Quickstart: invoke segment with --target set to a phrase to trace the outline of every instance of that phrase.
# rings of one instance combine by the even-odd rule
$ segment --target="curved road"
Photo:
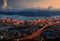
[[[60,24],[60,22],[58,21],[52,23],[51,22],[47,22],[44,26],[31,35],[24,38],[14,39],[15,40],[25,40],[32,39],[40,35],[41,35],[41,34],[48,26],[57,25],[55,24]]]

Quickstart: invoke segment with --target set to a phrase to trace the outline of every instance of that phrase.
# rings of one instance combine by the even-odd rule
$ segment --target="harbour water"
[[[32,20],[37,19],[44,18],[44,16],[36,17],[25,16],[15,15],[0,15],[0,18],[5,18],[10,17],[8,18],[16,19],[27,20]]]

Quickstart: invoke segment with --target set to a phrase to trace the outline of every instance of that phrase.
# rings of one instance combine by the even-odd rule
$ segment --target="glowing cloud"
[[[16,6],[20,5],[18,6],[25,7],[37,7],[44,8],[48,8],[50,6],[54,7],[56,9],[60,8],[60,0],[19,0],[19,2],[18,0],[16,4],[19,4]]]
[[[3,4],[2,8],[4,9],[9,8],[10,9],[15,8],[13,9],[20,8],[20,9],[23,8],[37,8],[50,9],[60,9],[60,0],[8,0],[8,3],[7,0],[3,0]],[[2,4],[1,1],[0,3]]]
[[[6,9],[8,5],[7,4],[7,0],[3,0],[3,7],[1,8]]]

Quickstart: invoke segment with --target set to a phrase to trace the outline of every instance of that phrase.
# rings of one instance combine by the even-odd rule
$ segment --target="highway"
[[[25,40],[32,39],[40,35],[42,34],[40,33],[44,33],[43,32],[48,26],[52,26],[58,24],[60,24],[60,22],[58,21],[54,22],[55,20],[55,18],[53,22],[48,22],[48,20],[45,24],[45,26],[44,24],[42,28],[41,26],[41,28],[31,35],[24,38],[14,39],[17,40]],[[43,41],[42,38],[41,41]]]

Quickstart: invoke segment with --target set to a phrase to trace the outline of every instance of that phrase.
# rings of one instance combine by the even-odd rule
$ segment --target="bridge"
[[[43,19],[45,20],[41,22],[44,22],[44,25],[38,30],[31,35],[29,36],[23,37],[25,38],[20,38],[14,39],[15,41],[22,40],[20,41],[25,40],[29,40],[34,38],[42,34],[47,27],[52,26],[58,24],[60,24],[60,18],[52,18],[48,19]],[[42,37],[40,41],[43,41],[43,39]]]

